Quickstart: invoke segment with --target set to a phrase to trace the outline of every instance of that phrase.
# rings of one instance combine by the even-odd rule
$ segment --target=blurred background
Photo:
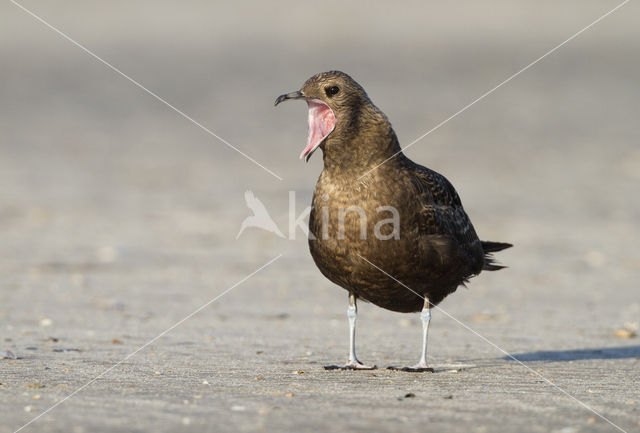
[[[0,6],[0,345],[23,358],[15,367],[4,366],[10,385],[22,390],[25,372],[46,382],[41,366],[83,360],[82,374],[57,377],[55,381],[73,386],[98,373],[282,252],[282,258],[161,340],[165,358],[145,353],[117,380],[135,382],[135,371],[177,364],[193,366],[181,377],[199,384],[197,371],[236,366],[252,381],[255,367],[278,372],[283,360],[295,360],[303,365],[341,362],[347,353],[346,293],[325,280],[312,263],[301,231],[291,241],[251,228],[235,240],[242,221],[249,214],[243,192],[252,189],[287,235],[290,191],[296,191],[298,214],[307,206],[323,162],[319,152],[306,165],[297,158],[306,142],[306,105],[299,102],[272,108],[277,95],[298,89],[311,74],[336,68],[353,76],[391,120],[402,144],[407,144],[619,4],[614,1],[572,1],[412,2],[373,4],[366,2],[257,2],[81,1],[51,2],[24,0],[19,3],[280,176],[275,178],[8,1]],[[638,120],[640,113],[640,8],[632,1],[407,150],[408,157],[446,175],[456,187],[481,238],[515,243],[516,247],[499,255],[509,270],[481,276],[442,303],[442,307],[514,353],[608,347],[628,343],[612,336],[616,329],[636,326],[640,312],[638,243],[640,167]],[[361,360],[398,364],[418,356],[418,318],[361,306]],[[430,348],[435,361],[500,358],[502,354],[436,312]],[[83,426],[90,422],[71,410],[81,399],[56,410]],[[18,408],[14,424],[30,419],[22,401],[8,400]],[[50,349],[60,346],[82,349],[64,360]],[[37,403],[29,402],[34,414],[56,400],[55,393]],[[176,408],[176,423],[187,417]],[[53,335],[60,343],[42,342]]]

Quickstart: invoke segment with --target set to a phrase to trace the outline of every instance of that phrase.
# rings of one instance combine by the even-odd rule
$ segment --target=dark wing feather
[[[443,265],[452,266],[466,278],[481,271],[484,264],[484,255],[480,241],[470,220],[463,207],[458,194],[450,182],[442,175],[425,167],[412,163],[414,176],[412,181],[421,198],[421,208],[419,224],[419,231],[424,240],[425,246],[431,249],[437,249],[440,256],[443,260]]]

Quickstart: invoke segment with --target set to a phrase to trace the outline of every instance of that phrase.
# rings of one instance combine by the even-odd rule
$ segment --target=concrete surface
[[[416,362],[419,353],[420,319],[360,304],[357,350],[361,359],[383,368],[373,372],[326,372],[321,365],[345,361],[347,348],[346,293],[325,280],[314,267],[300,230],[292,241],[250,228],[235,240],[241,222],[249,213],[242,194],[249,188],[264,202],[283,232],[287,233],[289,192],[295,190],[297,214],[307,205],[322,161],[315,155],[307,166],[296,159],[305,142],[306,110],[302,102],[272,109],[275,96],[298,88],[309,75],[335,67],[354,75],[391,119],[403,144],[411,141],[612,8],[616,1],[412,3],[369,6],[334,2],[216,5],[205,2],[49,2],[25,0],[23,4],[281,176],[279,181],[6,1],[0,7],[0,352],[11,351],[18,359],[0,359],[0,432],[13,432],[275,257],[281,258],[103,375],[21,431],[27,432],[204,431],[283,431],[610,432],[616,428],[533,373],[527,366],[628,432],[640,430],[640,340],[633,335],[640,320],[638,226],[640,221],[639,64],[640,5],[628,4],[408,150],[408,156],[445,174],[456,186],[481,238],[515,243],[516,247],[499,255],[509,269],[481,276],[440,304],[444,310],[520,360],[524,367],[440,312],[434,312],[429,352],[436,374],[410,374],[386,371],[385,366]]]

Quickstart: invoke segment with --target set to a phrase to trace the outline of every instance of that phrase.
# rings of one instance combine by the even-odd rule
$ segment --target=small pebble
[[[8,351],[1,351],[0,354],[0,358],[3,359],[16,359],[16,357],[11,351],[7,350]]]
[[[408,398],[415,398],[415,394],[411,393],[408,393],[403,396],[397,398],[398,401],[401,401]]]
[[[628,339],[636,337],[637,333],[632,330],[626,329],[619,329],[614,331],[614,336],[618,338],[621,338]]]

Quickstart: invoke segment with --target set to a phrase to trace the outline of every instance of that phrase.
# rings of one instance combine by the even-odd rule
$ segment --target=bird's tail
[[[481,241],[482,248],[485,254],[485,259],[483,269],[490,271],[500,270],[506,267],[495,263],[495,259],[493,257],[491,253],[501,251],[505,249],[509,248],[513,246],[512,244],[499,242],[485,241]]]
[[[483,249],[485,253],[496,252],[509,248],[513,246],[512,244],[499,242],[485,241],[481,241],[481,244]]]

